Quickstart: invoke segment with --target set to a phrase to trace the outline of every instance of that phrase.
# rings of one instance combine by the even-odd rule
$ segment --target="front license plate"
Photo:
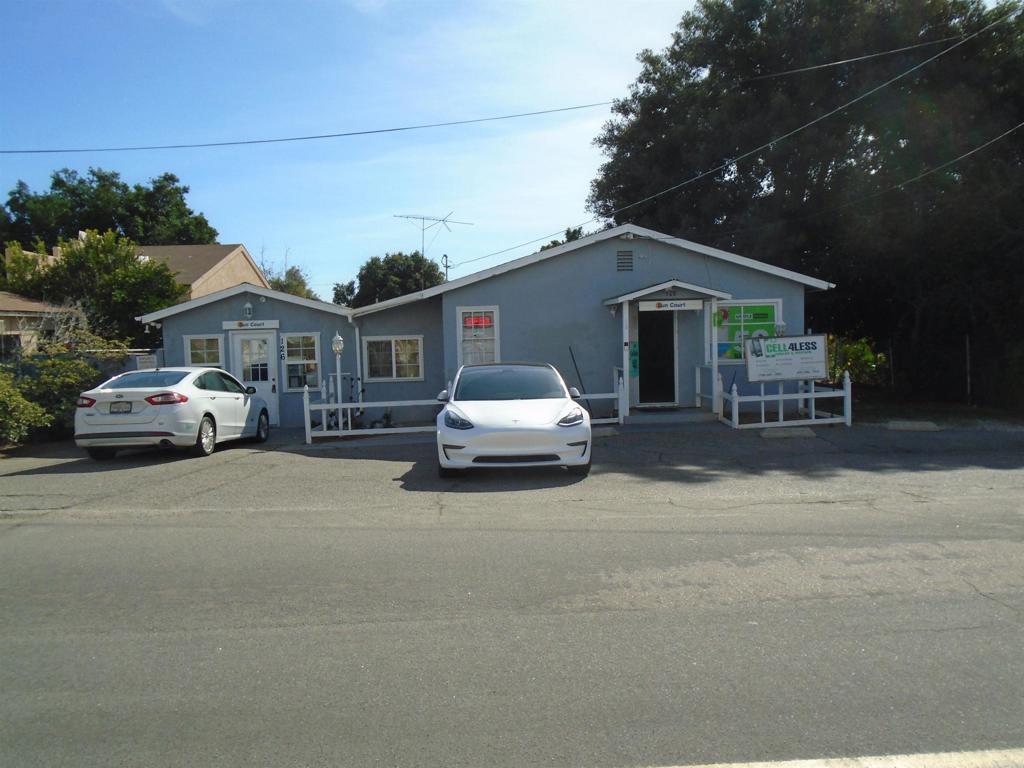
[[[130,413],[132,409],[132,406],[131,402],[113,402],[110,407],[110,413]]]

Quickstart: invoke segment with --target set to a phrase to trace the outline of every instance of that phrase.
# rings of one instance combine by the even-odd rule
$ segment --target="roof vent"
[[[632,251],[617,251],[616,261],[617,271],[622,272],[632,272],[634,268],[634,260]]]

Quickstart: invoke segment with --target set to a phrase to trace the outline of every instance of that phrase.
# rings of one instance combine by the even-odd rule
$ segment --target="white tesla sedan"
[[[182,367],[133,371],[116,376],[79,396],[75,417],[75,440],[94,460],[111,459],[119,448],[145,446],[192,447],[197,455],[206,456],[212,454],[218,442],[248,437],[264,443],[269,435],[269,413],[265,401],[255,394],[255,387],[246,388],[227,372],[215,368]]]
[[[446,404],[437,418],[437,446],[440,477],[450,477],[465,469],[477,467],[565,466],[574,474],[586,476],[591,468],[591,426],[589,413],[573,400],[581,395],[574,389],[568,389],[559,373],[551,365],[520,363],[463,366],[458,371],[451,391],[442,391],[437,398]]]

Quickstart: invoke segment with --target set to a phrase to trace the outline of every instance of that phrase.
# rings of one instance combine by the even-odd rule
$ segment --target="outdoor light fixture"
[[[243,312],[245,319],[251,319],[253,315],[253,307],[251,303],[247,301],[243,307]]]
[[[344,348],[344,341],[339,332],[336,332],[331,342],[331,348],[335,355],[339,357],[342,353]]]

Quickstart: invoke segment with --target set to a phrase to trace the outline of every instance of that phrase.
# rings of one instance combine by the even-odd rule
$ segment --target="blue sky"
[[[642,48],[664,49],[689,2],[590,0],[558,2],[390,2],[386,0],[241,2],[236,0],[0,0],[0,45],[5,52],[5,75],[0,81],[0,149],[217,141],[324,133],[473,118],[604,101],[623,96],[640,69],[635,57]],[[475,225],[427,233],[427,255],[437,259],[446,252],[454,264],[586,221],[585,198],[602,156],[591,142],[610,113],[604,108],[466,126],[352,138],[258,146],[128,153],[0,156],[0,190],[5,194],[20,179],[41,191],[54,169],[99,167],[120,171],[125,181],[138,182],[170,170],[192,188],[188,202],[219,230],[221,242],[243,242],[257,259],[303,266],[319,294],[329,300],[333,282],[351,279],[369,256],[419,249],[420,230],[394,214],[453,215]],[[454,277],[533,251],[533,246],[452,270]]]

